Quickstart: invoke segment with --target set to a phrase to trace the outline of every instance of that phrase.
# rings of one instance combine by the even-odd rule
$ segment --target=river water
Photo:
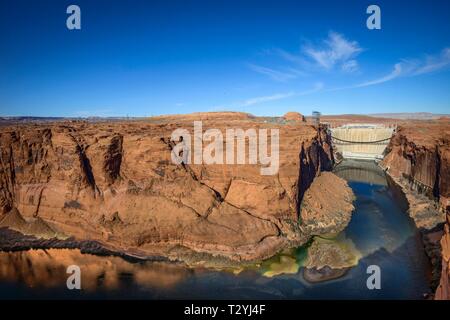
[[[421,299],[425,293],[430,293],[429,284],[430,267],[418,231],[406,212],[407,207],[404,197],[375,163],[350,161],[346,160],[336,167],[335,172],[348,181],[356,196],[355,210],[347,228],[341,234],[322,238],[316,238],[303,247],[287,250],[257,266],[240,270],[215,270],[200,268],[189,269],[181,265],[158,262],[130,262],[118,257],[102,257],[81,253],[77,250],[36,250],[12,253],[0,252],[0,299],[34,298],[43,299],[129,298],[134,299],[331,299]],[[323,281],[314,282],[305,270],[323,261],[332,261],[339,270],[333,279],[315,278]],[[66,267],[73,264],[80,266],[82,273],[81,282],[82,290],[67,290],[66,285]],[[379,267],[381,288],[369,290],[366,283],[368,277],[367,268],[373,264]]]

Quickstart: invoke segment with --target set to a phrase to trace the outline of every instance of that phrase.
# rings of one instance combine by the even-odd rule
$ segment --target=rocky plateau
[[[242,113],[223,112],[161,117],[129,121],[61,121],[37,123],[8,123],[0,126],[0,228],[7,228],[25,236],[14,241],[10,236],[0,238],[0,246],[5,250],[19,250],[24,246],[75,247],[94,243],[111,252],[118,252],[141,258],[163,257],[195,264],[207,264],[207,260],[231,263],[257,261],[267,258],[284,248],[303,244],[313,236],[342,230],[351,218],[353,195],[346,182],[330,172],[334,163],[331,143],[323,127],[315,127],[305,122],[303,116],[294,114],[272,121]],[[171,140],[171,132],[180,128],[193,132],[193,121],[202,120],[203,130],[232,128],[279,129],[279,169],[276,175],[260,175],[260,164],[174,164],[171,159],[171,152],[178,141]],[[248,153],[249,140],[244,138],[243,142]]]

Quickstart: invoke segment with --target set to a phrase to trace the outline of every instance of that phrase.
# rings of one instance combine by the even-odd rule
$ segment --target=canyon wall
[[[450,299],[450,234],[449,230],[450,216],[450,189],[449,185],[450,177],[450,123],[447,119],[440,121],[415,122],[403,125],[393,137],[387,149],[382,165],[393,178],[402,186],[410,205],[409,213],[423,233],[425,245],[433,264],[442,263],[442,268],[438,265],[436,270],[442,269],[435,299]],[[440,226],[445,223],[443,233]],[[442,256],[442,261],[438,259],[437,255]]]
[[[283,125],[267,123],[245,114],[203,114],[203,130],[214,128],[225,132],[225,128],[260,129],[280,129],[279,145],[280,163],[278,174],[265,176],[260,174],[261,165],[248,163],[239,165],[219,164],[174,164],[171,159],[171,151],[177,142],[171,139],[171,132],[180,128],[193,132],[193,121],[198,115],[187,117],[158,117],[143,121],[90,123],[79,121],[7,126],[0,128],[0,227],[8,227],[26,234],[49,238],[55,237],[99,241],[107,248],[142,257],[161,255],[175,259],[190,260],[195,252],[200,262],[203,254],[226,258],[232,261],[250,261],[266,258],[287,245],[297,245],[305,242],[312,235],[299,219],[302,200],[306,191],[321,173],[332,168],[333,161],[330,142],[324,130],[307,125],[301,121]],[[323,200],[334,198],[334,206],[326,206],[327,210],[320,217],[326,221],[344,216],[347,222],[352,210],[352,193],[345,181],[330,174],[322,178],[321,184],[331,179],[336,189],[325,189]],[[249,143],[244,137],[243,142],[248,153]],[[313,233],[320,234],[321,230],[316,228]]]

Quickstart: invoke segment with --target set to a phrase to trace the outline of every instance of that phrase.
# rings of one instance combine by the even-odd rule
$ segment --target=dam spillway
[[[337,152],[341,154],[343,158],[352,159],[382,159],[384,151],[389,143],[390,139],[395,131],[397,127],[377,124],[350,124],[337,127],[329,128],[334,148]]]

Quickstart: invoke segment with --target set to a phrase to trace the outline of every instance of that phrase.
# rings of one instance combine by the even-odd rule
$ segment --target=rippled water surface
[[[303,247],[285,251],[253,268],[231,272],[199,268],[189,269],[179,265],[159,262],[131,263],[117,257],[102,257],[81,253],[76,250],[36,250],[12,253],[0,253],[0,298],[129,298],[152,299],[175,298],[260,299],[352,299],[420,299],[428,291],[429,264],[425,255],[418,232],[406,212],[405,201],[397,189],[389,183],[382,170],[373,163],[344,161],[336,169],[336,173],[348,181],[356,196],[355,211],[348,227],[341,234],[324,238],[316,238]],[[332,261],[340,271],[334,274],[335,279],[315,282],[304,272],[306,267],[319,263],[325,258]],[[66,267],[73,264],[80,265],[82,272],[82,291],[70,291],[66,289]],[[367,275],[366,270],[369,265],[378,265],[381,269],[381,290],[368,290],[366,285]]]

